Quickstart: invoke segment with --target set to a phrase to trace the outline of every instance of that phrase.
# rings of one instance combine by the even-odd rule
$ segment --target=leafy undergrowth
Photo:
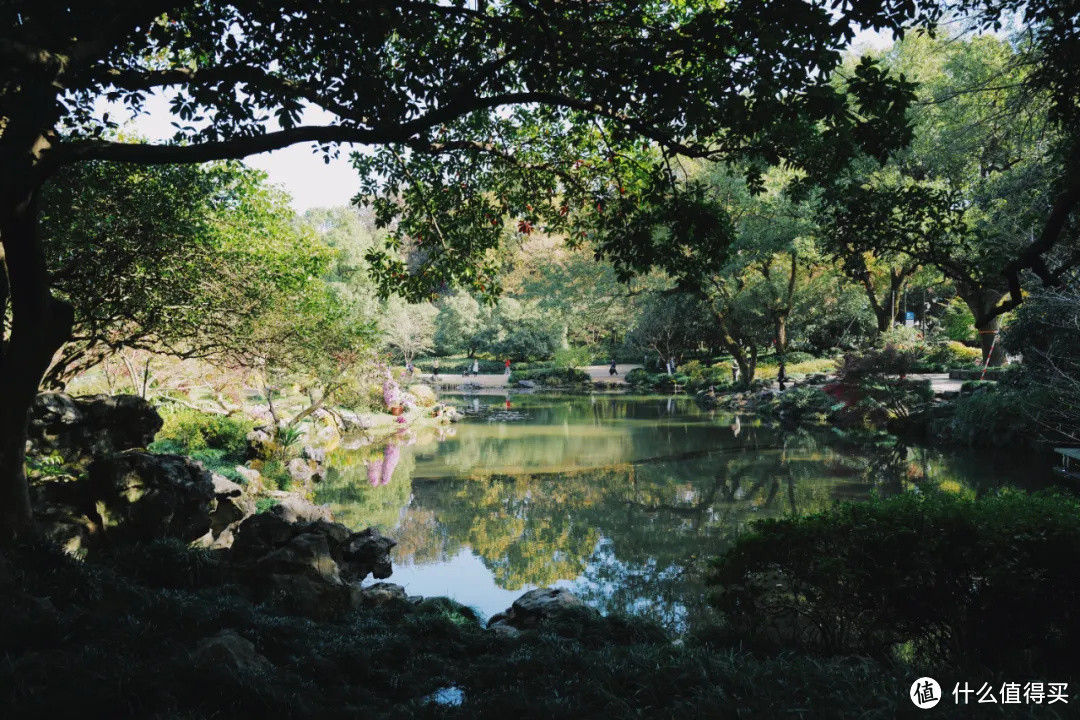
[[[117,553],[108,559],[82,564],[40,544],[11,550],[0,568],[0,601],[7,610],[0,628],[0,704],[5,718],[83,716],[89,707],[97,717],[181,718],[228,717],[540,718],[837,717],[892,718],[910,706],[905,694],[913,676],[897,666],[850,658],[823,659],[785,653],[757,656],[734,649],[724,633],[703,634],[674,643],[655,627],[633,620],[579,614],[553,623],[542,633],[513,640],[482,629],[470,610],[440,598],[353,613],[337,621],[315,622],[248,601],[239,590],[223,585],[215,555],[165,542]],[[190,654],[199,640],[231,628],[249,640],[274,666],[263,670],[245,670],[199,662]],[[938,716],[961,717],[963,713],[941,704]]]
[[[1075,649],[1080,639],[1080,583],[1075,570],[1080,554],[1080,501],[1062,494],[1026,494],[1011,491],[975,500],[938,492],[910,493],[891,498],[841,506],[811,516],[762,521],[717,561],[711,582],[717,586],[716,603],[747,642],[833,654],[853,654],[883,658],[900,651],[926,668],[962,668],[974,671],[1008,671],[1018,675],[1073,676],[1078,668]]]

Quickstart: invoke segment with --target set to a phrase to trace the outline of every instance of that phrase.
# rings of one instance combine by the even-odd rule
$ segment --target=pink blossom
[[[400,460],[400,447],[396,444],[391,444],[386,447],[382,471],[381,485],[385,485],[389,483],[395,469]]]
[[[382,458],[369,462],[367,468],[368,483],[374,487],[380,485],[380,479],[384,462]]]

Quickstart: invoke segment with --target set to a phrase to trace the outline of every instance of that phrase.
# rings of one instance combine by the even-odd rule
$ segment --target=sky
[[[293,206],[299,212],[316,207],[329,207],[347,205],[359,189],[359,178],[349,162],[350,147],[343,147],[339,157],[326,164],[321,154],[315,152],[312,146],[296,145],[284,149],[252,156],[245,160],[246,164],[267,172],[270,181],[283,187],[292,199]],[[170,115],[165,97],[158,96],[149,99],[147,103],[148,115],[139,116],[128,128],[150,141],[162,141],[171,137],[174,129],[170,124],[174,118]],[[862,30],[854,39],[851,48],[858,50],[883,48],[891,44],[891,38],[886,34]],[[328,123],[333,119],[329,113],[308,109],[303,116],[303,123]]]

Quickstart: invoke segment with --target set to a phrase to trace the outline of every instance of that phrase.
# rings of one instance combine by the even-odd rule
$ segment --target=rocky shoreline
[[[269,489],[258,471],[242,465],[235,469],[245,482],[237,483],[183,455],[145,451],[162,425],[162,419],[148,401],[132,396],[74,398],[60,393],[45,393],[35,402],[28,451],[34,456],[61,455],[68,473],[38,479],[32,486],[40,535],[77,557],[169,539],[210,551],[218,583],[239,589],[253,602],[271,602],[290,611],[316,619],[394,602],[421,603],[425,598],[407,595],[403,587],[389,582],[364,583],[369,577],[380,582],[392,576],[390,552],[396,543],[372,528],[356,531],[334,521],[330,509],[308,501],[301,493]],[[569,609],[579,611],[585,605],[566,590],[545,588],[527,592],[506,611],[492,618],[487,627],[504,635],[515,635]],[[309,445],[287,465],[290,473],[298,482],[309,482],[325,473],[326,451]],[[242,639],[227,634],[205,640],[199,652],[247,655]],[[266,428],[254,430],[248,439],[255,454],[273,442]],[[256,512],[260,498],[273,500],[266,512]],[[448,413],[444,421],[457,422],[457,413]]]

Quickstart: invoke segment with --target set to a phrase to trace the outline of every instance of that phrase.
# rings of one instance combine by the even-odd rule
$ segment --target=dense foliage
[[[1080,505],[1070,496],[1011,493],[974,500],[937,493],[910,493],[895,498],[841,506],[835,510],[802,518],[763,521],[718,561],[715,568],[716,602],[739,634],[760,642],[800,647],[831,654],[855,653],[882,658],[897,654],[913,659],[922,668],[989,668],[1033,673],[1049,668],[1059,673],[1075,667],[1074,645],[1080,638],[1080,622],[1076,610],[1080,587],[1071,568],[1080,554]],[[991,632],[989,628],[1008,628],[1008,632]]]
[[[211,553],[160,543],[91,563],[79,563],[48,547],[24,547],[2,559],[6,574],[16,582],[0,584],[0,594],[11,619],[0,631],[0,651],[22,658],[1,668],[0,701],[14,717],[70,715],[92,706],[103,712],[149,716],[201,716],[258,711],[300,717],[456,717],[460,718],[622,716],[676,717],[713,714],[717,708],[735,703],[763,716],[779,714],[795,704],[826,716],[860,708],[865,717],[892,717],[905,700],[897,691],[900,670],[861,659],[817,660],[784,654],[756,656],[702,637],[676,646],[653,625],[578,613],[534,636],[515,641],[482,629],[471,610],[444,600],[429,599],[417,606],[397,603],[321,622],[293,616],[274,606],[261,606],[214,586],[222,569]],[[196,660],[191,652],[199,640],[229,629],[248,639],[271,664],[264,671]],[[460,705],[433,702],[437,691],[460,690]],[[139,691],[117,694],[117,684]]]

